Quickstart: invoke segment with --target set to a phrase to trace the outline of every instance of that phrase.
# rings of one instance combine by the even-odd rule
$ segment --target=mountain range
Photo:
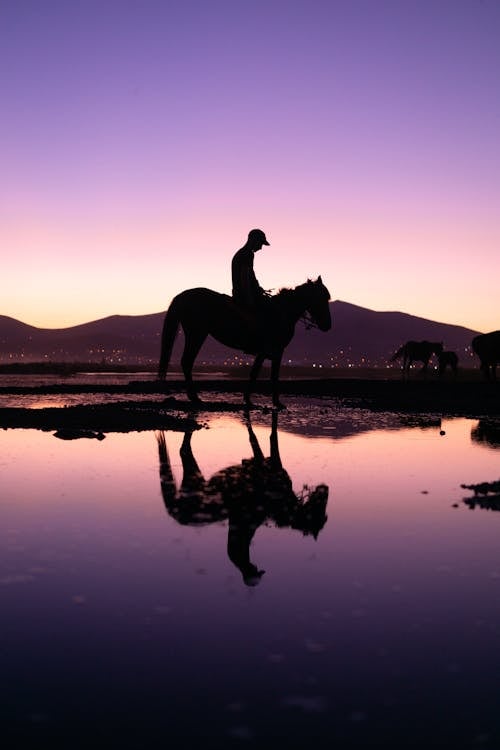
[[[330,303],[332,318],[332,328],[327,334],[314,329],[307,330],[301,322],[297,324],[295,337],[285,351],[284,362],[297,365],[346,366],[385,366],[399,347],[407,340],[426,340],[443,342],[446,349],[456,351],[462,363],[473,358],[470,349],[471,340],[478,332],[467,328],[438,322],[400,312],[379,312],[338,300]],[[153,365],[158,361],[162,326],[165,312],[135,316],[115,315],[87,323],[60,329],[47,329],[34,327],[7,316],[0,316],[0,363],[38,361]],[[252,357],[222,346],[209,337],[205,343],[198,358],[198,363],[215,364],[246,362]],[[173,363],[178,363],[182,349],[182,332],[174,348]]]

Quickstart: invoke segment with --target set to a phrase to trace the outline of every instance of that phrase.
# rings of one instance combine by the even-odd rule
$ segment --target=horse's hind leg
[[[253,405],[251,401],[251,394],[255,385],[257,377],[259,373],[265,358],[262,354],[258,354],[255,359],[250,371],[249,380],[244,392],[244,401],[246,407],[251,408]]]
[[[183,354],[181,359],[181,363],[186,383],[186,391],[189,399],[196,404],[201,402],[195,387],[192,376],[192,369],[196,358],[206,338],[206,334],[189,334],[185,333],[185,342]]]

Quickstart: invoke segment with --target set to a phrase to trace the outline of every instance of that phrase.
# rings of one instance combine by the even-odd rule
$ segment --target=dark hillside
[[[384,366],[401,344],[410,339],[425,339],[444,342],[445,348],[457,351],[462,364],[471,359],[469,348],[472,338],[477,332],[466,328],[437,322],[399,312],[377,312],[341,301],[331,302],[333,327],[327,334],[314,329],[307,330],[300,321],[297,325],[295,336],[285,353],[284,363],[303,364]],[[165,312],[140,316],[125,316],[117,315],[63,329],[42,329],[27,325],[7,316],[0,316],[0,362],[31,361],[66,361],[144,364],[157,362],[159,355],[161,331]],[[242,360],[248,361],[250,357],[228,349],[209,338],[200,353],[199,361],[214,364]],[[174,363],[179,361],[182,339],[180,334],[174,350]]]

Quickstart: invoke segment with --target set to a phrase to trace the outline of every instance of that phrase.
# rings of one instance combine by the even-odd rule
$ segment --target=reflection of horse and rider
[[[165,380],[178,328],[182,327],[185,339],[181,363],[185,379],[188,397],[194,402],[198,402],[199,398],[193,382],[192,371],[195,360],[206,338],[210,335],[219,342],[230,347],[256,356],[250,372],[250,378],[244,394],[246,404],[251,406],[250,395],[265,358],[270,359],[273,405],[279,408],[279,374],[283,352],[294,336],[296,322],[305,317],[323,332],[332,328],[329,303],[330,295],[320,276],[314,281],[310,280],[292,289],[282,289],[275,295],[269,296],[258,283],[254,270],[254,254],[265,245],[269,245],[263,230],[254,229],[249,232],[245,245],[237,251],[232,260],[232,297],[206,288],[187,289],[174,297],[167,311],[163,326],[161,352],[158,377]]]
[[[312,490],[305,488],[299,495],[293,491],[291,478],[282,465],[278,447],[277,412],[273,411],[270,441],[270,456],[265,458],[251,424],[249,412],[246,413],[246,424],[253,455],[251,459],[243,459],[240,464],[223,468],[207,480],[203,476],[193,453],[191,444],[192,430],[185,432],[180,451],[183,473],[180,487],[177,488],[171,466],[164,431],[157,435],[159,453],[161,490],[167,511],[179,524],[198,526],[228,520],[227,554],[232,563],[238,568],[246,585],[255,586],[266,571],[261,570],[250,560],[250,546],[256,530],[262,525],[272,523],[277,527],[285,527],[299,530],[305,535],[311,535],[316,539],[327,520],[326,511],[328,487],[322,483]]]

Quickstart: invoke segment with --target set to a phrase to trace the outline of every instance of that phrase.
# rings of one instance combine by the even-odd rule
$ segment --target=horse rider
[[[233,257],[231,266],[232,276],[232,295],[233,299],[236,303],[250,312],[255,313],[261,305],[266,296],[264,289],[259,285],[254,272],[254,254],[261,249],[264,245],[269,246],[270,244],[267,240],[264,232],[259,229],[253,229],[249,232],[247,241],[245,245],[237,251]]]

